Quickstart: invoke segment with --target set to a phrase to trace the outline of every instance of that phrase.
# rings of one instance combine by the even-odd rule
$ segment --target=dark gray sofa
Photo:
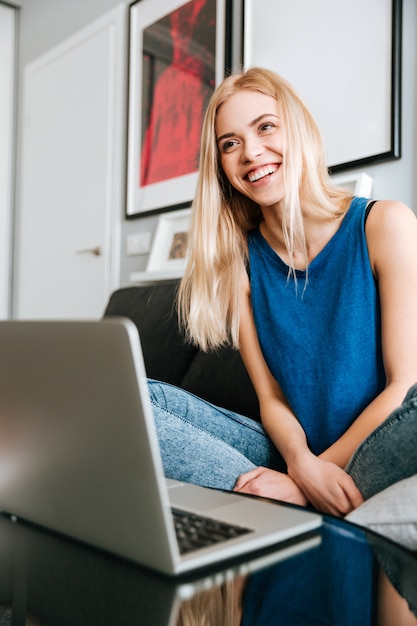
[[[139,330],[146,369],[149,377],[179,386],[210,402],[227,409],[232,410],[260,421],[258,402],[252,385],[238,351],[228,347],[211,353],[203,353],[194,346],[186,343],[179,331],[175,302],[178,280],[172,280],[118,289],[112,294],[104,312],[104,316],[122,316],[130,318]]]

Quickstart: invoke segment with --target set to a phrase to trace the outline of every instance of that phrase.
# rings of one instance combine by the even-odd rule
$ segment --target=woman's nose
[[[242,153],[241,157],[243,162],[247,162],[255,160],[259,156],[263,153],[263,147],[260,141],[256,139],[252,139],[244,142],[243,147]]]

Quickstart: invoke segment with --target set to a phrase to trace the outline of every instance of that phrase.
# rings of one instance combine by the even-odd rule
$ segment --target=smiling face
[[[274,98],[253,90],[242,90],[232,95],[218,110],[216,121],[216,138],[222,167],[227,178],[233,187],[262,207],[277,206],[284,196],[283,167],[282,169],[284,139],[278,103]]]

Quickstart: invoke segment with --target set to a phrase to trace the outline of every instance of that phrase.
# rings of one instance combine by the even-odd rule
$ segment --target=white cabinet
[[[124,196],[126,101],[126,5],[121,5],[25,67],[23,90],[23,121],[19,203],[17,216],[14,318],[93,318],[100,317],[110,292],[119,285],[120,235]]]

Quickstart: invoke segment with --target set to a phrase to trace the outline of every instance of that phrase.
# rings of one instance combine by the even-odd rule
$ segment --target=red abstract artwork
[[[142,134],[139,185],[144,186],[195,172],[198,167],[199,144],[202,119],[205,107],[213,91],[215,84],[216,0],[192,0],[145,29],[143,35],[142,127]]]

